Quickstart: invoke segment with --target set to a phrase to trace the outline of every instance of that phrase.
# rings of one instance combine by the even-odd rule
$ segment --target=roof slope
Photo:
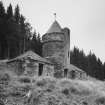
[[[57,21],[55,20],[47,32],[47,33],[60,32],[61,32],[61,27]]]
[[[44,58],[43,58],[37,54],[32,51],[28,51],[23,54],[15,58],[8,61],[9,62],[11,62],[15,60],[20,59],[27,57],[29,57],[34,60],[43,62],[48,63],[52,64],[51,63],[51,62]]]
[[[70,64],[68,68],[71,70],[79,71],[82,72],[86,72],[81,69],[72,64]]]

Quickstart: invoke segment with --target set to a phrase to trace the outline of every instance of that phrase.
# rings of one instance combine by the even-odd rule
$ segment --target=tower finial
[[[54,18],[56,21],[56,13],[54,13]]]

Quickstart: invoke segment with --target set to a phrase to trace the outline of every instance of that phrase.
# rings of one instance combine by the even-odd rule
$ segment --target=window
[[[39,63],[39,70],[38,75],[41,76],[43,72],[43,64]]]

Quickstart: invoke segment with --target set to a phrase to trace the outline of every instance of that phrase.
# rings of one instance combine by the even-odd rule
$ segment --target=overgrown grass
[[[104,89],[105,87],[100,80],[95,82],[86,80],[85,81],[79,80],[74,80],[63,78],[65,79],[58,79],[51,77],[35,77],[33,80],[32,85],[30,82],[30,85],[26,86],[28,85],[21,86],[17,84],[17,87],[15,83],[15,87],[13,84],[14,91],[11,87],[10,91],[11,97],[22,97],[30,91],[30,93],[28,97],[27,94],[25,100],[26,104],[28,102],[29,105],[51,105],[49,104],[54,105],[79,105],[81,102],[84,105],[88,105],[98,103],[100,103],[104,105],[105,93]],[[20,98],[20,102],[24,100]],[[92,102],[94,103],[91,103]]]

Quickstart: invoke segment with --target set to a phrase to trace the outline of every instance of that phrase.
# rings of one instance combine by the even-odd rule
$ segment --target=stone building
[[[49,29],[42,37],[43,44],[42,49],[43,57],[41,57],[35,53],[31,51],[28,51],[21,55],[13,59],[7,61],[7,63],[8,67],[12,68],[18,75],[22,74],[22,75],[34,77],[35,76],[57,76],[54,74],[61,74],[58,76],[65,77],[75,79],[85,79],[86,77],[86,73],[82,70],[75,66],[71,64],[70,63],[70,30],[67,28],[61,28],[61,27],[57,21],[55,20]]]
[[[61,27],[57,21],[55,20],[47,32],[42,36],[43,44],[43,57],[47,59],[53,63],[54,65],[54,71],[57,72],[62,72],[62,76],[64,77],[73,78],[84,78],[86,77],[86,73],[80,69],[75,66],[71,64],[70,63],[70,30],[67,28],[61,28]]]
[[[57,21],[54,21],[54,22],[49,29],[46,34],[44,34],[42,38],[43,42],[43,57],[44,57],[48,59],[55,64],[55,70],[60,70],[68,67],[66,66],[69,65],[70,59],[70,32],[68,28],[64,28],[63,30]]]
[[[22,75],[34,77],[35,76],[53,76],[54,66],[51,62],[41,57],[35,53],[31,51],[28,51],[23,54],[13,59],[7,61],[7,63],[8,67],[13,69],[16,73],[18,75]]]

